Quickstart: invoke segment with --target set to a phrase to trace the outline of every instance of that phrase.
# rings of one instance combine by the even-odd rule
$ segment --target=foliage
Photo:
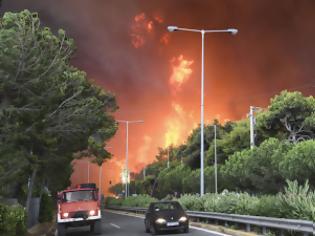
[[[173,194],[176,192],[181,193],[179,192],[183,192],[183,181],[184,177],[188,175],[190,171],[191,170],[187,167],[179,164],[178,166],[173,167],[164,169],[159,175],[158,180],[158,190],[157,197],[161,198],[167,194]]]
[[[124,199],[120,198],[108,197],[105,199],[105,205],[106,207],[115,206],[121,206],[123,202]]]
[[[66,35],[65,31],[59,30],[56,36],[48,27],[43,27],[37,14],[25,10],[19,13],[5,13],[0,24],[0,151],[1,158],[0,163],[0,183],[6,183],[16,184],[12,181],[18,177],[26,184],[29,176],[31,176],[27,205],[27,209],[34,185],[41,190],[43,182],[54,191],[68,183],[71,172],[71,162],[74,158],[73,154],[81,151],[81,155],[89,155],[94,157],[94,161],[99,164],[111,156],[104,148],[104,144],[113,136],[117,128],[112,114],[117,108],[114,96],[89,82],[85,72],[71,66],[69,62],[74,52],[74,41]]]
[[[198,170],[193,170],[189,172],[185,177],[184,175],[183,182],[183,193],[198,193],[200,190],[200,169],[196,169]]]
[[[204,207],[205,211],[214,212],[218,212],[234,214],[253,214],[255,210],[258,200],[258,198],[250,196],[249,194],[245,193],[236,193],[224,192],[221,194],[208,194],[203,197]]]
[[[185,194],[178,199],[178,200],[183,207],[184,209],[189,210],[203,211],[204,209],[203,202],[199,195],[187,194]]]
[[[111,198],[107,198],[106,202],[106,206],[115,206],[134,207],[148,207],[151,202],[157,201],[157,199],[150,197],[152,196],[146,195],[136,195],[138,196],[132,196],[125,198],[127,199],[118,198],[120,199]]]
[[[315,222],[315,191],[311,191],[307,181],[303,186],[299,186],[297,181],[287,181],[288,186],[286,187],[285,192],[280,194],[281,206],[281,211],[283,215],[289,218],[302,219],[309,220]]]
[[[13,236],[19,235],[21,236],[25,235],[26,231],[26,213],[22,207],[18,206],[8,206],[0,204],[0,235]]]
[[[260,146],[250,150],[245,150],[241,152],[237,152],[232,155],[222,168],[225,181],[225,187],[229,189],[260,193],[276,193],[284,187],[285,183],[285,179],[280,172],[280,162],[283,161],[287,152],[291,147],[288,143],[280,141],[274,138],[271,138],[264,141]]]
[[[43,223],[44,222],[51,222],[53,219],[54,207],[54,203],[52,197],[47,194],[48,193],[43,193],[41,197],[40,207],[39,216],[39,222]]]
[[[286,218],[287,216],[284,214],[283,216],[281,210],[280,212],[281,206],[281,201],[278,195],[262,195],[264,196],[260,196],[259,199],[258,203],[257,203],[254,215],[261,216],[275,217],[277,218],[282,217]]]
[[[305,180],[309,180],[312,186],[315,186],[315,175],[314,177],[315,169],[315,140],[310,140],[302,142],[295,145],[286,155],[284,159],[280,163],[282,175],[289,179],[297,180],[302,184]]]
[[[236,152],[247,148],[249,147],[249,122],[246,120],[241,120],[239,121],[234,123],[232,127],[234,128],[228,133],[220,140],[218,140],[218,146],[221,147],[225,155],[227,156],[231,155]]]
[[[261,195],[257,196],[246,193],[229,192],[226,190],[219,194],[211,193],[206,194],[202,197],[198,194],[183,194],[178,200],[183,207],[187,210],[199,211],[216,212],[232,214],[250,215],[297,219],[302,219],[314,221],[315,217],[315,191],[311,191],[308,182],[301,186],[299,186],[297,181],[287,181],[287,186],[284,192],[276,195]],[[121,199],[107,198],[107,206],[145,207],[148,206],[150,202],[157,200],[146,195],[140,195],[135,197],[129,197],[126,199]]]
[[[315,100],[312,96],[308,97],[304,97],[301,92],[294,92],[282,91],[281,93],[273,98],[269,107],[268,106],[268,110],[262,113],[258,120],[258,126],[261,128],[266,130],[271,136],[275,136],[279,138],[283,137],[285,135],[289,141],[295,143],[299,141],[309,139],[314,137],[314,134],[309,125],[313,119],[309,118],[314,114],[315,104]]]

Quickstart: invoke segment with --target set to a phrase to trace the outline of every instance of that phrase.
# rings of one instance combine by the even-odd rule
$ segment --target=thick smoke
[[[45,0],[3,0],[2,12],[8,10],[16,11],[26,8],[39,12],[45,24],[53,29],[64,28],[77,43],[77,52],[72,63],[88,72],[88,76],[98,84],[116,93],[120,109],[116,117],[123,119],[145,119],[145,124],[132,126],[130,130],[130,158],[131,168],[135,170],[142,167],[143,163],[152,161],[158,146],[163,146],[170,126],[175,130],[186,130],[199,123],[200,95],[200,35],[178,32],[170,34],[166,30],[167,25],[174,25],[201,28],[220,28],[233,27],[238,28],[240,32],[237,36],[225,35],[206,35],[206,59],[205,110],[206,120],[211,120],[215,117],[220,117],[222,121],[226,119],[238,119],[246,116],[249,105],[267,106],[269,98],[283,89],[300,89],[307,95],[314,93],[315,68],[313,64],[315,60],[315,33],[314,29],[315,15],[315,0],[233,0],[172,0],[166,1],[148,0]],[[195,62],[190,66],[192,73],[176,94],[176,102],[169,81],[172,71],[170,60],[181,55],[187,60]],[[112,144],[115,160],[111,161],[113,172],[106,172],[107,180],[118,181],[122,162],[124,158],[124,129],[120,129]],[[135,49],[132,39],[134,17],[144,13],[147,29],[135,28],[146,42]],[[183,113],[173,112],[175,103],[191,118],[182,118]],[[186,139],[183,132],[177,142]],[[168,124],[185,127],[180,129]]]

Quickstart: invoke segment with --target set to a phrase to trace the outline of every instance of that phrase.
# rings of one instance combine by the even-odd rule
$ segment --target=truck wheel
[[[93,222],[90,227],[90,231],[96,234],[101,234],[101,220],[99,220],[94,222]]]
[[[57,232],[58,234],[56,235],[61,236],[65,236],[66,234],[66,228],[65,224],[60,224],[60,222],[57,226]]]

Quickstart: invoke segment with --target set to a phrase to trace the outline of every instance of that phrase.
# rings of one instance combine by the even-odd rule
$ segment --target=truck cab
[[[95,184],[81,184],[73,188],[69,188],[65,190],[58,193],[58,201],[57,222],[57,226],[58,236],[65,236],[67,227],[90,226],[90,231],[99,234],[101,233],[101,212],[99,192]]]

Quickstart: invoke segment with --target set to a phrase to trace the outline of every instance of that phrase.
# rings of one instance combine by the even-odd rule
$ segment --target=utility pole
[[[255,146],[255,126],[256,122],[255,117],[255,111],[257,111],[261,109],[260,107],[250,106],[249,116],[250,122],[250,147],[252,150]]]
[[[217,195],[218,191],[218,181],[217,166],[217,127],[218,126],[214,125],[214,155],[215,159],[214,157],[215,161],[214,159],[215,169],[215,192]]]
[[[143,172],[143,180],[145,180],[146,176],[146,167],[144,167]]]
[[[167,168],[171,167],[170,166],[170,147],[168,147],[168,155]]]

